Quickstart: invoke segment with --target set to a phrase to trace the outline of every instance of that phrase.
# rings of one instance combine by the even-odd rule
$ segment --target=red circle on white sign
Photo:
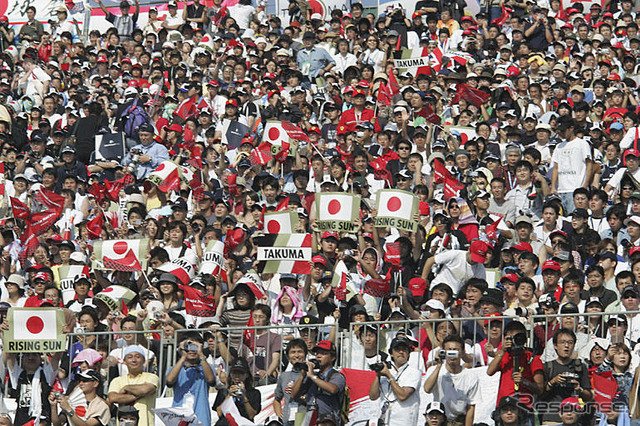
[[[268,223],[267,228],[268,233],[275,234],[275,233],[279,233],[281,228],[279,222],[275,220],[273,220]]]
[[[38,316],[32,316],[27,319],[26,323],[26,327],[29,332],[33,334],[36,334],[41,333],[44,327],[44,321]]]
[[[331,200],[328,204],[328,213],[334,215],[332,214],[337,214],[341,209],[342,206],[341,205],[340,201],[333,199],[335,200]]]
[[[280,136],[280,131],[278,128],[274,127],[273,127],[269,129],[268,136],[270,140],[277,140]]]
[[[401,200],[397,197],[395,196],[391,196],[387,202],[387,209],[392,212],[396,212],[397,211],[401,208],[402,204]]]

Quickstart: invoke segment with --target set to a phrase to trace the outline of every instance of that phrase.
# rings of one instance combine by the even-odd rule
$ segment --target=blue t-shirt
[[[194,405],[193,409],[195,414],[202,423],[206,425],[211,425],[211,411],[208,398],[209,392],[209,385],[207,382],[201,365],[199,364],[196,366],[186,366],[181,369],[175,383],[171,386],[174,390],[173,407],[179,407],[183,405],[185,395],[189,392],[193,393],[194,401]],[[168,374],[173,367],[166,372]]]

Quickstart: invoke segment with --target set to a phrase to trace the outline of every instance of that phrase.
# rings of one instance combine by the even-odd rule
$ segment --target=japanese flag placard
[[[101,269],[125,271],[138,271],[146,269],[146,255],[148,251],[149,239],[133,239],[131,240],[113,240],[97,241],[94,245],[94,250],[95,260],[92,266],[95,269]]]
[[[270,234],[291,234],[295,233],[295,227],[299,221],[297,213],[293,211],[285,211],[281,212],[277,212],[265,213],[264,218],[264,232]]]
[[[317,193],[315,201],[316,207],[317,228],[321,231],[354,232],[356,228],[354,222],[359,215],[361,198],[360,196],[351,194],[326,192],[327,193]]]
[[[377,192],[376,208],[378,212],[375,222],[375,227],[390,227],[415,232],[418,224],[413,219],[419,208],[419,199],[412,193],[406,191],[391,189],[384,189]]]
[[[8,329],[4,334],[4,348],[6,352],[15,353],[21,353],[59,352],[65,349],[65,336],[62,331],[64,323],[64,312],[58,308],[10,308],[7,315]]]

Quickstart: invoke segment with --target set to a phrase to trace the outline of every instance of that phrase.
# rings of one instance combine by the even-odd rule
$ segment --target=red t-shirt
[[[506,352],[502,358],[500,364],[501,377],[496,406],[503,397],[515,395],[515,384],[512,378],[514,364],[513,359],[510,353]],[[534,356],[531,351],[526,351],[519,356],[519,366],[523,376],[523,380],[533,382],[533,377],[538,370],[544,375],[544,368],[539,356]],[[532,406],[534,392],[521,383],[519,389],[520,401],[524,404],[530,407]]]

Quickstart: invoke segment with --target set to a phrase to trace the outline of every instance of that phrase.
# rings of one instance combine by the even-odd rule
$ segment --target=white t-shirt
[[[459,250],[452,250],[435,255],[435,259],[436,265],[442,265],[442,267],[430,285],[431,289],[440,283],[444,283],[450,286],[453,290],[453,294],[457,294],[460,289],[467,280],[474,277],[485,279],[485,270],[484,265],[480,264],[470,265],[466,259],[467,251]]]
[[[610,179],[607,184],[608,185],[616,189],[620,189],[620,183],[623,177],[628,170],[625,166],[615,172],[613,176]],[[632,175],[636,180],[640,181],[640,168],[638,168]]]
[[[251,20],[252,15],[256,12],[254,6],[248,5],[237,4],[228,8],[229,15],[235,20],[239,27],[243,30],[247,29]]]
[[[192,265],[195,265],[197,262],[197,255],[193,249],[187,247],[181,257],[180,254],[183,248],[182,246],[175,248],[168,246],[163,247],[167,252],[170,262],[178,258],[187,258]]]
[[[551,165],[558,167],[558,193],[571,193],[577,188],[582,186],[584,182],[587,170],[586,163],[586,159],[592,160],[591,148],[587,142],[579,137],[571,141],[558,144],[552,155],[551,161]]]
[[[396,370],[395,365],[392,366],[391,371],[392,376],[397,382],[399,386],[413,388],[414,392],[404,401],[399,401],[392,389],[389,381],[386,377],[382,377],[380,383],[380,390],[383,401],[389,403],[388,410],[385,415],[385,424],[389,426],[399,426],[416,425],[420,416],[419,407],[420,403],[419,388],[421,384],[422,375],[418,369],[416,369],[408,363]]]
[[[457,374],[453,374],[446,369],[444,365],[440,370],[436,384],[432,390],[434,400],[444,404],[448,419],[453,420],[462,415],[466,415],[469,406],[475,406],[479,398],[479,384],[478,373],[476,369],[467,369],[463,367],[462,371]],[[427,378],[433,373],[436,367],[435,365],[427,371]]]
[[[185,22],[182,16],[182,13],[177,12],[175,16],[171,16],[168,12],[164,19],[164,22],[166,22],[167,26],[171,26],[180,25],[184,24]]]

